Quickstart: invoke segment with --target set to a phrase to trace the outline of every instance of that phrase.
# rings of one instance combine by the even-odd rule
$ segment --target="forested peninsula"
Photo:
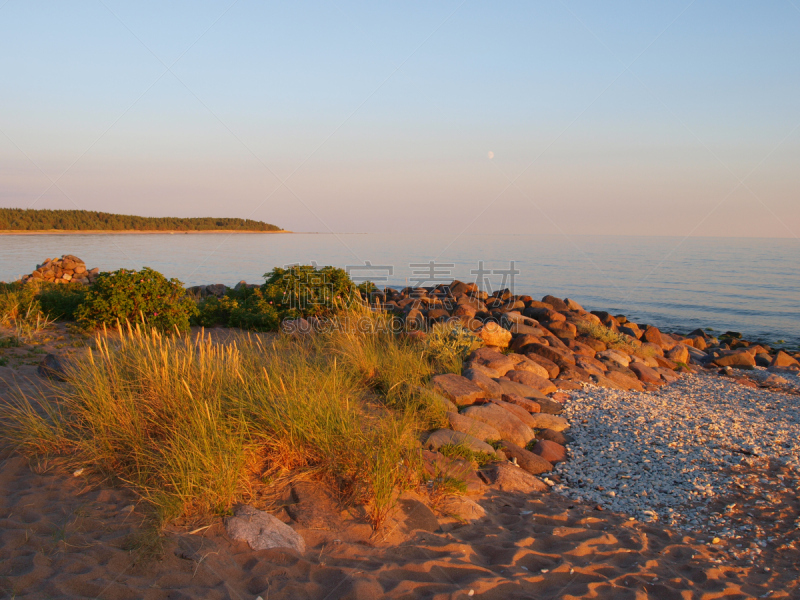
[[[51,232],[98,231],[129,232],[179,231],[183,232],[202,231],[232,231],[279,232],[284,231],[275,225],[256,220],[236,218],[213,218],[209,217],[195,218],[160,217],[147,217],[80,210],[64,210],[0,208],[0,231],[9,232]]]

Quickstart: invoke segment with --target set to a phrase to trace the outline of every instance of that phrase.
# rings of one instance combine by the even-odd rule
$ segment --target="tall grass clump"
[[[444,323],[436,323],[428,332],[424,342],[425,351],[430,360],[437,366],[437,371],[460,374],[462,370],[463,360],[474,350],[482,345],[482,340],[468,329],[457,323],[448,322]]]
[[[37,297],[38,287],[16,283],[0,283],[0,325],[12,328],[17,339],[27,340],[50,325],[53,321],[43,310]]]
[[[606,344],[609,349],[617,349],[625,351],[631,354],[641,350],[642,344],[640,341],[628,335],[616,332],[601,324],[591,323],[581,321],[575,323],[578,332],[601,341]]]
[[[160,523],[227,513],[235,503],[257,499],[289,473],[310,473],[331,483],[345,503],[365,504],[376,528],[386,516],[398,489],[416,482],[418,433],[435,419],[433,397],[426,395],[424,385],[432,370],[422,350],[401,337],[380,330],[383,317],[364,311],[353,316],[366,324],[365,331],[336,330],[308,335],[263,337],[243,335],[226,344],[214,344],[208,336],[169,335],[128,325],[112,335],[102,331],[96,337],[96,348],[67,368],[66,385],[54,389],[55,397],[21,398],[0,407],[1,436],[27,454],[61,456],[70,464],[127,484],[152,506]]]

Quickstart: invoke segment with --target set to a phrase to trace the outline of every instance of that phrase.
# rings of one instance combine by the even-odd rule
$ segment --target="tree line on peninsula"
[[[0,208],[0,230],[13,231],[218,231],[226,230],[237,231],[257,231],[261,232],[282,231],[279,227],[265,222],[248,219],[234,218],[213,218],[209,217],[193,218],[163,217],[147,217],[81,210],[65,210]]]

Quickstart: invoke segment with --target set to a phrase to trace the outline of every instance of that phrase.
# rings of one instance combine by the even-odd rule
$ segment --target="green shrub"
[[[74,321],[78,310],[87,295],[88,287],[78,284],[61,285],[49,284],[40,284],[36,297],[40,305],[43,312],[53,319],[59,320]]]
[[[75,313],[78,322],[86,327],[96,327],[102,325],[114,326],[118,323],[142,321],[162,331],[170,330],[176,327],[180,330],[187,330],[189,326],[189,318],[196,314],[198,310],[193,300],[186,294],[181,282],[176,279],[167,279],[157,271],[145,267],[140,271],[121,269],[111,273],[102,273],[88,291],[84,300]]]
[[[280,323],[280,317],[278,311],[272,303],[264,297],[263,291],[259,289],[244,288],[240,290],[228,290],[222,298],[209,296],[199,301],[197,315],[192,318],[192,324],[201,325],[205,327],[220,325],[258,331],[276,331]]]
[[[354,284],[345,270],[329,266],[318,269],[309,265],[298,265],[287,269],[275,268],[265,275],[266,283],[261,287],[265,300],[273,303],[281,319],[314,316],[322,317],[331,316],[341,309],[361,301],[358,287]]]
[[[471,351],[479,347],[482,343],[479,337],[459,324],[451,323],[436,323],[428,333],[424,343],[424,352],[429,359],[440,372],[449,372],[460,374],[463,361]]]

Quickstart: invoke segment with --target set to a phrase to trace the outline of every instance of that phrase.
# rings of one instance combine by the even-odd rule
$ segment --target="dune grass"
[[[164,524],[177,520],[198,522],[212,515],[226,514],[238,502],[258,502],[290,474],[310,474],[328,481],[345,503],[364,504],[376,529],[385,518],[399,490],[417,483],[420,469],[418,438],[420,431],[443,423],[444,411],[424,386],[434,369],[420,346],[384,328],[386,317],[363,310],[351,313],[361,327],[303,336],[276,335],[267,337],[242,334],[226,344],[213,343],[207,335],[164,335],[129,325],[114,333],[99,332],[94,349],[68,367],[66,384],[53,389],[54,397],[20,397],[0,408],[3,429],[0,436],[28,455],[61,456],[71,468],[82,468],[127,485],[152,507],[157,523]]]

